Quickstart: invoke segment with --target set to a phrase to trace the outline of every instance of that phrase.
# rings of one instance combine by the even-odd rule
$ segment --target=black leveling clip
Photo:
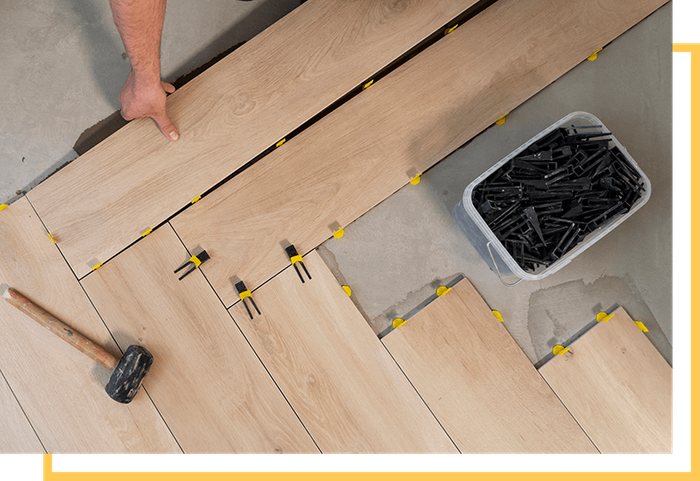
[[[239,294],[240,298],[248,313],[250,319],[253,319],[253,316],[245,300],[246,298],[250,298],[249,299],[259,316],[261,313],[252,297],[251,293],[246,287],[243,281],[241,281],[237,283],[236,282],[235,287]]]
[[[303,278],[299,269],[296,264],[300,263],[304,271],[310,280],[312,279],[304,263],[301,255],[299,255],[294,245],[291,245],[287,247],[286,246],[285,250],[301,281],[303,283],[305,282],[304,278]]]
[[[602,125],[559,127],[523,150],[501,166],[473,189],[472,203],[489,227],[520,267],[530,272],[539,272],[540,267],[548,267],[586,239],[588,235],[628,213],[647,189],[640,173],[615,143],[609,131],[601,131]]]
[[[191,264],[192,267],[185,272],[178,280],[181,280],[197,268],[199,268],[202,263],[211,258],[206,251],[202,250],[198,255],[194,255],[187,261],[173,272],[176,273]]]

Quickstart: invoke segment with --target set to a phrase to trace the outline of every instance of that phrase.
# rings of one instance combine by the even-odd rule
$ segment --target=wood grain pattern
[[[154,363],[144,385],[185,452],[212,453],[281,453],[318,452],[317,448],[217,297],[198,270],[179,281],[173,270],[190,257],[170,226],[165,225],[82,281],[89,296],[123,348],[131,344],[143,345],[154,355]]]
[[[43,453],[45,452],[36,434],[33,430],[30,424],[4,378],[0,374],[0,454],[17,453]]]
[[[181,133],[181,139],[173,144],[161,135],[151,120],[142,119],[133,122],[104,141],[32,191],[29,197],[77,275],[82,278],[94,264],[108,259],[184,206],[390,63],[472,5],[477,0],[354,0],[310,0],[186,85],[168,99],[169,116]]]
[[[463,453],[597,453],[596,449],[539,374],[503,326],[497,320],[484,301],[468,280],[463,280],[444,296],[431,303],[399,328],[383,338],[383,342],[451,437]]]
[[[618,308],[612,320],[597,325],[570,346],[570,351],[555,358],[540,368],[540,372],[564,403],[602,453],[672,453],[672,369],[635,324],[623,308]]]
[[[1,301],[0,309],[0,367],[48,452],[112,453],[123,452],[154,452],[179,453],[180,449],[151,401],[144,392],[139,392],[130,405],[121,405],[110,399],[104,389],[110,373],[83,354],[37,324],[8,303]],[[0,260],[0,282],[16,288],[37,304],[102,346],[113,355],[120,355],[118,348],[59,252],[52,243],[28,201],[24,197],[0,213],[0,242],[3,254]]]
[[[230,312],[324,453],[394,453],[457,452],[454,446],[386,351],[317,253],[313,252],[303,259],[313,279],[302,284],[292,268],[288,268],[252,294],[262,314],[251,320],[240,302]]]
[[[228,279],[234,275],[246,280],[248,287],[256,287],[283,268],[287,260],[279,243],[286,239],[303,252],[310,251],[332,235],[334,225],[344,227],[407,183],[415,173],[424,171],[501,117],[666,2],[666,0],[605,0],[582,2],[501,0],[308,129],[174,219],[172,224],[187,246],[201,245],[215,256],[205,268],[206,275],[228,306],[237,298]]]

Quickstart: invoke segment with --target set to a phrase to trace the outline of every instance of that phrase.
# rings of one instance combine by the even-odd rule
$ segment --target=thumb
[[[161,82],[162,86],[164,90],[168,93],[172,93],[175,92],[175,88],[172,84],[162,81]]]
[[[169,139],[175,141],[179,139],[179,134],[174,125],[170,120],[165,112],[161,113],[152,117],[158,125],[163,135]]]

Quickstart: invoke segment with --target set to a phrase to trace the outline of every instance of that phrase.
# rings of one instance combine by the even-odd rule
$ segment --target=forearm
[[[119,95],[119,101],[122,107],[121,112],[122,117],[127,120],[143,117],[150,117],[157,123],[160,130],[169,140],[178,140],[179,134],[166,112],[166,93],[171,93],[175,90],[172,85],[161,81],[160,60],[160,44],[166,5],[166,0],[110,0],[114,20],[125,47],[131,63],[132,69],[125,82]]]
[[[166,4],[166,0],[110,0],[114,20],[124,44],[135,75],[145,81],[152,82],[160,82],[160,43]]]

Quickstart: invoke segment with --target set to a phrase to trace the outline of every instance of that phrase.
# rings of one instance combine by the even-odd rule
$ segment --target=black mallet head
[[[126,404],[132,401],[139,389],[153,362],[153,356],[149,351],[140,346],[132,345],[126,351],[119,361],[112,374],[105,388],[108,395],[113,399],[118,402]]]

